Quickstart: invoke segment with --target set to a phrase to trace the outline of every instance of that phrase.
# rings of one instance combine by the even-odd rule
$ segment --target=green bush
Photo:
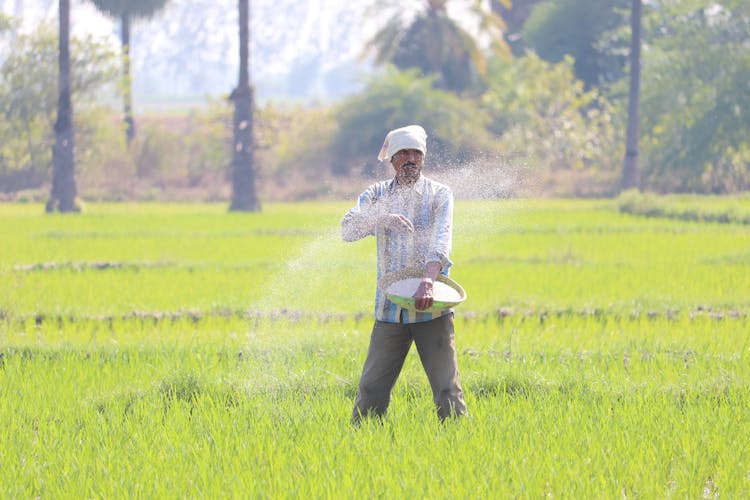
[[[572,59],[568,58],[557,64],[549,64],[530,52],[527,56],[507,62],[495,61],[491,70],[491,81],[489,89],[482,98],[482,104],[491,116],[490,130],[499,136],[500,147],[507,154],[541,169],[555,170],[584,169],[611,171],[619,168],[623,141],[621,128],[616,126],[614,110],[607,100],[595,91],[584,91],[583,83],[575,79]]]
[[[43,25],[31,34],[18,34],[13,41],[13,46],[0,65],[0,183],[6,190],[40,186],[47,178],[51,163],[51,147],[54,142],[54,126],[57,104],[57,31],[49,26]],[[107,93],[107,87],[113,88],[117,73],[117,55],[106,43],[89,36],[84,38],[74,37],[71,42],[73,104],[76,112],[74,117],[76,127],[85,131],[76,135],[76,155],[85,158],[91,155],[91,149],[96,147],[98,136],[95,132],[100,123],[101,111],[99,96]]]
[[[345,100],[338,108],[335,114],[338,125],[332,144],[333,163],[332,168],[335,174],[372,172],[377,164],[376,158],[388,130],[411,124],[421,124],[428,131],[431,154],[440,158],[443,164],[464,160],[481,151],[487,152],[495,149],[492,136],[487,131],[489,116],[472,101],[448,92],[435,89],[431,78],[420,77],[416,71],[398,71],[390,67],[387,71],[372,78],[362,92]]]
[[[231,112],[227,104],[216,102],[205,108],[183,113],[149,114],[136,118],[137,134],[130,146],[126,146],[120,123],[115,128],[117,133],[101,139],[102,151],[96,166],[92,168],[89,188],[96,190],[97,185],[110,194],[119,186],[133,186],[130,190],[119,190],[123,197],[143,197],[144,193],[136,192],[149,186],[191,188],[199,186],[209,177],[223,178],[228,172],[231,159]]]
[[[722,2],[678,0],[647,11],[644,34],[649,50],[644,52],[642,91],[641,95],[643,179],[649,188],[663,192],[735,193],[750,189],[750,145],[747,132],[750,127],[750,93],[747,88],[750,77],[750,53],[747,49],[750,3],[744,1]]]
[[[284,177],[298,173],[310,178],[319,177],[321,171],[329,169],[332,161],[330,147],[337,127],[332,107],[305,107],[298,105],[285,106],[269,103],[257,109],[256,114],[257,123],[255,130],[257,149],[257,156],[263,172],[266,176]]]

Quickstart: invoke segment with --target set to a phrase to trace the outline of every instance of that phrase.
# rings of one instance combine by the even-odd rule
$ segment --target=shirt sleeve
[[[453,206],[454,204],[452,192],[447,187],[439,190],[435,199],[434,212],[434,221],[433,225],[430,245],[427,257],[427,262],[440,262],[442,266],[442,272],[445,273],[452,263],[450,257],[452,242]]]
[[[374,235],[377,221],[377,210],[375,206],[375,189],[371,186],[358,197],[356,205],[347,212],[344,216],[341,223],[342,233],[342,239],[347,242],[351,242],[359,240],[370,235]]]

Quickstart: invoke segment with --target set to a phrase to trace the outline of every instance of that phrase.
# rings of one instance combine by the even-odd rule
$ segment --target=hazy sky
[[[421,0],[251,0],[252,20],[252,76],[259,98],[331,99],[356,90],[371,67],[363,56],[365,41],[398,10],[408,18],[423,4]],[[165,10],[153,19],[135,22],[132,27],[131,46],[135,96],[141,98],[158,97],[165,94],[202,96],[228,93],[236,81],[238,63],[237,0],[170,0]],[[115,47],[119,42],[119,23],[100,15],[88,0],[71,0],[71,29],[74,36],[87,33],[109,38]],[[7,14],[22,16],[28,29],[33,28],[40,20],[57,23],[58,0],[0,0],[0,9]],[[472,29],[472,18],[465,12],[452,11],[467,29]],[[458,6],[460,1],[447,4]]]

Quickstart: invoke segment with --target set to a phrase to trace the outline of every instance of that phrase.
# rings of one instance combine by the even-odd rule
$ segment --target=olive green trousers
[[[413,342],[416,346],[421,361],[431,387],[438,415],[442,421],[448,417],[465,415],[467,411],[459,378],[456,353],[453,314],[451,313],[426,322],[406,324],[376,321],[373,327],[367,356],[362,372],[352,417],[354,424],[367,415],[384,416],[390,403],[391,393]]]

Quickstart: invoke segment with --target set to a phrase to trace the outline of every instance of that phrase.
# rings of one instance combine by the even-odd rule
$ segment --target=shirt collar
[[[403,188],[406,192],[413,191],[421,195],[424,193],[426,181],[424,176],[420,174],[419,179],[411,186]],[[392,192],[396,192],[399,188],[398,182],[394,176],[391,182],[390,189]]]

